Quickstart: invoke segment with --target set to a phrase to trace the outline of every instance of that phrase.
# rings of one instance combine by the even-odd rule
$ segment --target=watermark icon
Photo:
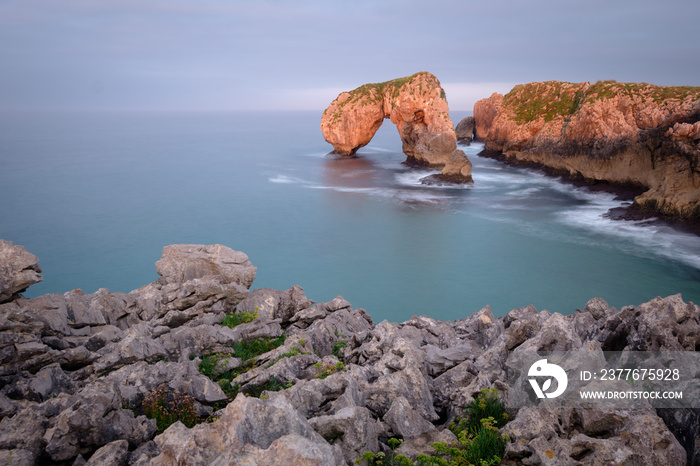
[[[529,381],[534,391],[538,398],[556,398],[564,392],[568,383],[568,378],[566,373],[559,365],[548,363],[546,359],[542,359],[535,362],[528,371]],[[556,389],[552,392],[546,392],[552,385],[552,380],[556,380]],[[535,377],[547,377],[543,382],[541,388]]]
[[[518,351],[511,352],[506,362],[508,387],[507,406],[513,408],[542,405],[568,407],[626,409],[649,408],[700,408],[700,352],[688,351],[641,352],[632,351],[616,352],[595,351],[549,352]]]

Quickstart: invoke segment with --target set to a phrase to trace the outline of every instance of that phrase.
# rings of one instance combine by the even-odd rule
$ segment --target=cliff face
[[[464,153],[456,147],[456,138],[443,89],[435,76],[425,71],[414,75],[382,83],[364,85],[352,91],[341,93],[323,113],[321,127],[325,140],[333,145],[335,153],[351,156],[368,143],[387,117],[396,125],[402,141],[403,151],[408,157],[420,163],[443,168],[443,175],[460,178],[464,181],[471,181],[471,164]]]
[[[685,219],[700,219],[700,97],[700,87],[668,87],[607,81],[593,84],[548,82],[519,85],[506,95],[495,94],[476,103],[474,109],[476,136],[484,140],[487,149],[501,151],[506,159],[539,164],[568,173],[577,178],[641,186],[649,189],[634,200],[638,207]]]

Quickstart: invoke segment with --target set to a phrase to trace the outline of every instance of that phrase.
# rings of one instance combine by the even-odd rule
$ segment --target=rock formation
[[[485,141],[486,149],[501,152],[506,161],[536,164],[591,182],[604,182],[642,187],[647,190],[635,199],[636,207],[683,219],[700,220],[700,87],[668,87],[607,81],[593,84],[583,83],[542,82],[515,86],[506,96],[496,94],[475,104],[474,111],[477,137]]]
[[[475,129],[475,122],[473,116],[468,116],[461,120],[457,125],[455,129],[455,133],[458,141],[464,143],[468,144],[472,141]]]
[[[10,300],[14,295],[23,291],[33,284],[40,282],[42,279],[37,257],[27,251],[22,247],[8,241],[0,240],[0,303]]]
[[[456,138],[443,89],[435,76],[426,72],[420,72],[411,76],[377,84],[366,84],[352,91],[341,93],[323,113],[321,127],[325,140],[333,145],[335,153],[348,156],[354,155],[358,149],[368,144],[385,119],[389,118],[397,127],[403,145],[402,150],[410,160],[425,165],[442,168],[442,176],[453,180],[471,182],[471,164],[463,151],[457,149]]]
[[[311,302],[297,285],[285,291],[266,289],[247,291],[256,271],[244,254],[222,246],[177,245],[166,247],[157,266],[162,278],[128,294],[100,290],[92,295],[76,291],[27,299],[15,292],[0,308],[0,462],[19,465],[48,464],[159,465],[244,464],[352,465],[365,451],[388,451],[387,438],[403,437],[399,451],[411,457],[431,451],[431,443],[456,441],[447,426],[482,389],[495,388],[503,398],[508,396],[505,367],[507,355],[527,350],[585,350],[601,354],[606,350],[648,350],[695,351],[700,344],[700,308],[676,295],[617,310],[598,297],[569,317],[525,306],[496,319],[488,306],[460,320],[445,322],[421,315],[402,323],[374,323],[368,314],[340,297],[326,303]],[[503,464],[595,464],[680,465],[700,460],[700,424],[694,410],[660,410],[641,407],[637,410],[557,408],[520,408],[502,430],[509,438]],[[160,390],[171,391],[191,400],[201,423],[188,428],[179,420],[157,435],[156,421],[145,416],[145,400]],[[241,343],[263,338],[278,339],[281,345],[245,361]],[[16,274],[25,269],[24,248],[13,247],[13,256],[3,258],[4,273]],[[222,325],[225,314],[252,315],[253,319],[235,326]],[[270,381],[276,388],[260,391]],[[206,361],[216,361],[204,371]]]

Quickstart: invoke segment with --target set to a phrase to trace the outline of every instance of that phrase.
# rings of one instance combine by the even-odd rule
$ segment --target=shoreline
[[[615,221],[646,221],[650,224],[669,226],[680,231],[700,236],[700,220],[683,220],[657,212],[640,209],[633,204],[634,198],[646,192],[648,188],[631,184],[619,184],[601,180],[593,180],[582,177],[574,177],[567,171],[553,168],[537,162],[517,160],[507,157],[500,151],[484,149],[475,156],[493,159],[513,167],[534,169],[552,178],[556,178],[562,182],[580,188],[584,188],[592,192],[603,192],[615,195],[614,200],[629,202],[629,205],[612,208],[602,216]],[[483,143],[482,139],[474,140]]]

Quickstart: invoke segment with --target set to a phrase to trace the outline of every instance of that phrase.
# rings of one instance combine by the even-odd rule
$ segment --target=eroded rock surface
[[[0,240],[0,303],[11,300],[15,295],[25,290],[31,285],[42,281],[41,270],[36,256],[26,251],[24,247],[17,245],[10,241]]]
[[[598,297],[589,301],[583,310],[567,316],[524,306],[496,319],[488,306],[451,323],[417,315],[404,323],[374,323],[368,313],[339,296],[326,303],[313,303],[298,285],[284,291],[265,289],[247,292],[255,272],[245,255],[217,246],[166,247],[158,268],[164,278],[129,294],[100,291],[90,295],[79,292],[49,295],[30,300],[17,296],[0,307],[0,460],[22,464],[258,464],[351,465],[366,451],[387,451],[389,437],[404,438],[399,451],[411,457],[435,452],[430,444],[457,440],[446,427],[485,388],[495,388],[503,399],[507,398],[506,358],[517,351],[601,351],[648,350],[693,351],[700,345],[700,308],[676,295],[617,310]],[[639,410],[522,408],[502,430],[510,436],[503,464],[621,464],[676,465],[697,462],[700,427],[696,410],[657,410],[640,406]],[[160,388],[190,397],[201,422],[190,429],[178,421],[157,436],[156,421],[145,417],[144,401]],[[286,337],[279,347],[250,358],[238,353],[239,342]],[[225,315],[235,312],[258,316],[231,328],[221,325]],[[206,355],[218,355],[207,376],[199,371]],[[260,391],[270,381],[277,387]],[[237,396],[227,391],[236,386]]]
[[[333,145],[335,154],[353,155],[370,141],[385,119],[389,118],[397,127],[402,143],[402,150],[412,161],[422,164],[442,168],[442,174],[450,179],[471,182],[471,163],[463,152],[456,147],[456,137],[444,92],[436,77],[425,71],[411,76],[382,83],[364,85],[352,91],[341,93],[323,113],[321,127],[325,140]]]
[[[600,181],[647,188],[634,200],[637,207],[684,219],[700,220],[700,87],[663,87],[644,84],[607,82],[573,84],[552,81],[519,85],[506,95],[496,94],[475,104],[474,111],[477,137],[484,140],[487,149],[501,152],[506,161],[537,164],[593,183]]]

